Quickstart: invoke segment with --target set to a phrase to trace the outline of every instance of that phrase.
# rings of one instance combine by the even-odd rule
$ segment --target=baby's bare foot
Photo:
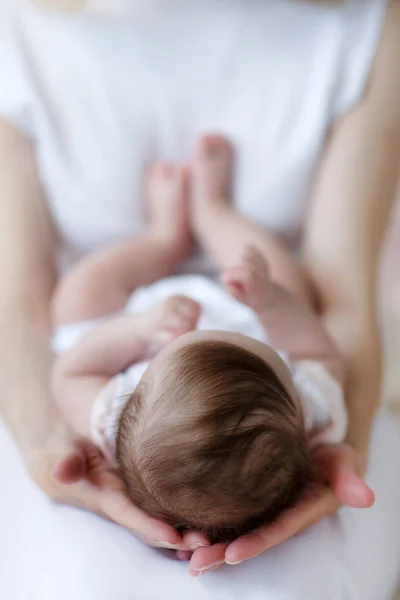
[[[192,169],[192,187],[193,201],[199,210],[207,203],[226,202],[230,195],[231,181],[233,169],[233,150],[230,144],[224,137],[217,135],[208,135],[199,139],[196,146]]]
[[[167,163],[157,163],[149,169],[147,184],[147,199],[150,227],[155,233],[167,238],[178,243],[189,240],[189,228],[187,194],[188,185],[187,180],[187,173],[186,168]]]
[[[239,301],[259,312],[265,308],[267,301],[267,297],[271,288],[271,283],[268,266],[266,261],[260,252],[255,247],[247,246],[244,251],[242,260],[238,264],[226,269],[222,274],[221,278],[227,292]]]
[[[151,356],[158,352],[167,344],[174,339],[184,334],[195,330],[197,325],[201,310],[199,303],[185,296],[171,296],[144,314],[142,322],[145,328],[148,338],[149,343],[148,352]]]

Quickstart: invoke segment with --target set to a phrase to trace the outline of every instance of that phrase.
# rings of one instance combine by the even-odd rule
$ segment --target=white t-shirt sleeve
[[[4,3],[0,0],[0,116],[4,118],[16,126],[29,136],[33,136],[33,95],[26,66],[23,59],[24,53],[18,42],[18,28],[7,2]]]
[[[366,90],[373,63],[381,38],[387,12],[388,0],[346,0],[342,5],[339,15],[342,23],[340,29],[342,37],[340,51],[338,59],[337,80],[333,108],[333,120],[340,118],[360,102]]]
[[[343,390],[339,383],[326,369],[322,364],[315,361],[302,361],[292,366],[292,375],[294,384],[298,392],[303,411],[306,429],[311,447],[315,447],[321,444],[333,444],[343,442],[347,433],[348,419]]]

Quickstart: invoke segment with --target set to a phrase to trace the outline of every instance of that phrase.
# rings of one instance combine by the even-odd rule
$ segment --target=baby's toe
[[[159,211],[163,208],[170,209],[174,207],[182,201],[186,191],[186,171],[184,167],[170,163],[158,163],[151,169],[148,181],[148,197],[151,211]]]
[[[199,138],[196,144],[196,155],[199,160],[211,160],[216,158],[230,160],[233,150],[228,140],[222,136],[217,134],[208,134]]]
[[[194,200],[202,204],[210,200],[214,202],[225,202],[229,194],[231,175],[233,167],[233,149],[228,140],[219,135],[207,135],[202,137],[197,141],[192,168],[192,189]]]

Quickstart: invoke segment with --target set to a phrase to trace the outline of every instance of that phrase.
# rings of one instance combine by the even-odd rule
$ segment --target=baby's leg
[[[238,262],[243,255],[244,249],[248,246],[256,247],[269,262],[272,279],[307,302],[311,304],[311,292],[304,273],[294,261],[289,252],[277,238],[234,210],[229,203],[231,181],[233,173],[233,151],[228,142],[220,136],[205,136],[198,141],[193,164],[193,182],[191,216],[192,227],[200,243],[221,271]]]
[[[239,301],[249,306],[254,310],[263,326],[273,347],[285,351],[294,362],[302,360],[315,360],[321,362],[341,384],[344,380],[344,371],[343,362],[337,350],[325,331],[316,313],[299,298],[271,280],[267,263],[261,253],[253,247],[247,247],[238,263],[228,268],[221,274],[226,290]]]
[[[138,286],[149,284],[169,274],[183,258],[189,249],[190,240],[186,196],[187,183],[184,169],[160,163],[151,169],[148,181],[148,209],[149,224],[144,234],[137,238],[116,244],[92,254],[81,262],[62,279],[53,299],[53,325],[58,326],[63,324],[97,318],[123,309],[132,291]]]

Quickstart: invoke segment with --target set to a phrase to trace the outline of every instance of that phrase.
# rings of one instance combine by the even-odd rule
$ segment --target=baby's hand
[[[265,309],[268,295],[271,288],[271,283],[268,266],[266,261],[260,252],[252,246],[248,246],[245,250],[241,262],[235,266],[226,269],[222,274],[222,281],[227,292],[242,303],[250,307],[258,313]]]
[[[184,334],[195,330],[200,314],[200,306],[196,301],[184,296],[171,296],[150,310],[143,314],[143,318],[142,323],[145,328],[146,334],[148,341],[146,354],[151,357],[158,353],[165,346],[174,339]]]

